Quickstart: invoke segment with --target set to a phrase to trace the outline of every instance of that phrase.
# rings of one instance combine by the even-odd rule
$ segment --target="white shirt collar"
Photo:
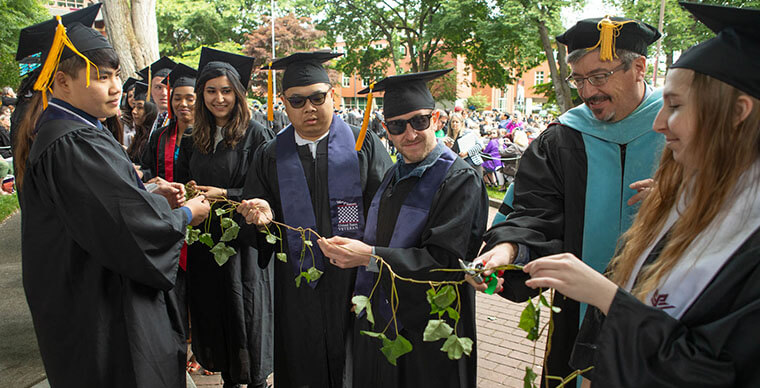
[[[297,131],[294,130],[295,143],[299,146],[308,145],[314,159],[316,159],[316,154],[317,146],[318,142],[327,137],[329,133],[329,130],[319,138],[313,141],[305,139],[300,136]]]

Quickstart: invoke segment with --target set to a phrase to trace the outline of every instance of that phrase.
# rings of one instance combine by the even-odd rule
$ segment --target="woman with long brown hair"
[[[221,371],[225,387],[235,387],[242,383],[252,387],[266,387],[266,378],[272,371],[272,338],[273,334],[272,309],[271,266],[265,269],[259,267],[257,250],[235,239],[225,243],[237,252],[222,265],[218,265],[209,247],[201,243],[188,246],[187,273],[188,302],[191,322],[192,350],[201,366],[209,371]],[[176,182],[189,183],[212,199],[225,197],[240,202],[247,172],[255,151],[260,145],[273,138],[272,132],[251,119],[246,98],[246,90],[251,77],[253,58],[223,52],[203,47],[201,54],[195,90],[194,122],[190,135],[182,140],[174,173]],[[210,225],[213,241],[221,241],[220,219],[212,211]]]
[[[760,356],[760,341],[755,333],[760,322],[760,105],[760,42],[756,27],[760,20],[760,10],[680,3],[719,35],[690,49],[669,69],[663,93],[664,103],[654,123],[654,130],[663,134],[668,142],[648,193],[631,228],[621,238],[623,245],[603,276],[569,253],[534,260],[523,268],[532,276],[525,284],[531,287],[554,288],[568,297],[590,305],[576,341],[571,366],[583,370],[593,366],[585,375],[585,384],[606,387],[730,387],[760,386],[760,371],[755,364]],[[731,58],[730,69],[726,68],[725,58]]]
[[[127,153],[134,164],[141,165],[144,154],[147,148],[152,124],[155,120],[158,114],[158,107],[152,102],[147,100],[148,85],[141,82],[137,82],[135,88],[134,107],[132,111],[132,116],[135,127],[135,133],[130,145],[127,149]]]

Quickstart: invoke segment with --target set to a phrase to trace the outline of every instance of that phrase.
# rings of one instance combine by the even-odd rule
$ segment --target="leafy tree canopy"
[[[12,86],[15,90],[20,82],[18,62],[14,61],[18,45],[19,32],[22,28],[45,20],[51,17],[48,11],[44,8],[39,0],[0,0],[0,42],[0,87],[5,86]]]

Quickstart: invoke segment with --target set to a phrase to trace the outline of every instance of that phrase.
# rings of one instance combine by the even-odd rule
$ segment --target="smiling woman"
[[[187,251],[187,271],[188,303],[191,323],[193,352],[201,366],[210,371],[220,371],[226,387],[247,384],[250,388],[265,385],[265,379],[272,370],[271,268],[261,269],[258,264],[258,251],[235,238],[226,243],[237,251],[222,266],[218,265],[209,247],[202,244],[189,245]],[[226,198],[240,202],[245,178],[254,153],[260,145],[273,138],[271,131],[251,119],[246,103],[245,94],[252,70],[253,58],[223,52],[203,47],[195,90],[194,125],[181,142],[174,173],[174,181],[191,184],[210,199]],[[214,241],[220,241],[222,233],[219,217],[212,211],[208,225]],[[175,98],[183,91],[178,87],[173,92]],[[183,115],[178,108],[174,114]]]

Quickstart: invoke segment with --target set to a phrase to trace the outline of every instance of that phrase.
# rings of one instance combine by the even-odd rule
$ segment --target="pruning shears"
[[[497,273],[492,273],[484,278],[483,278],[482,274],[482,270],[484,267],[482,263],[475,264],[471,262],[465,262],[460,257],[459,261],[461,269],[463,269],[465,273],[472,277],[474,281],[478,284],[485,282],[488,286],[484,292],[487,294],[494,294],[498,285],[498,277]]]

